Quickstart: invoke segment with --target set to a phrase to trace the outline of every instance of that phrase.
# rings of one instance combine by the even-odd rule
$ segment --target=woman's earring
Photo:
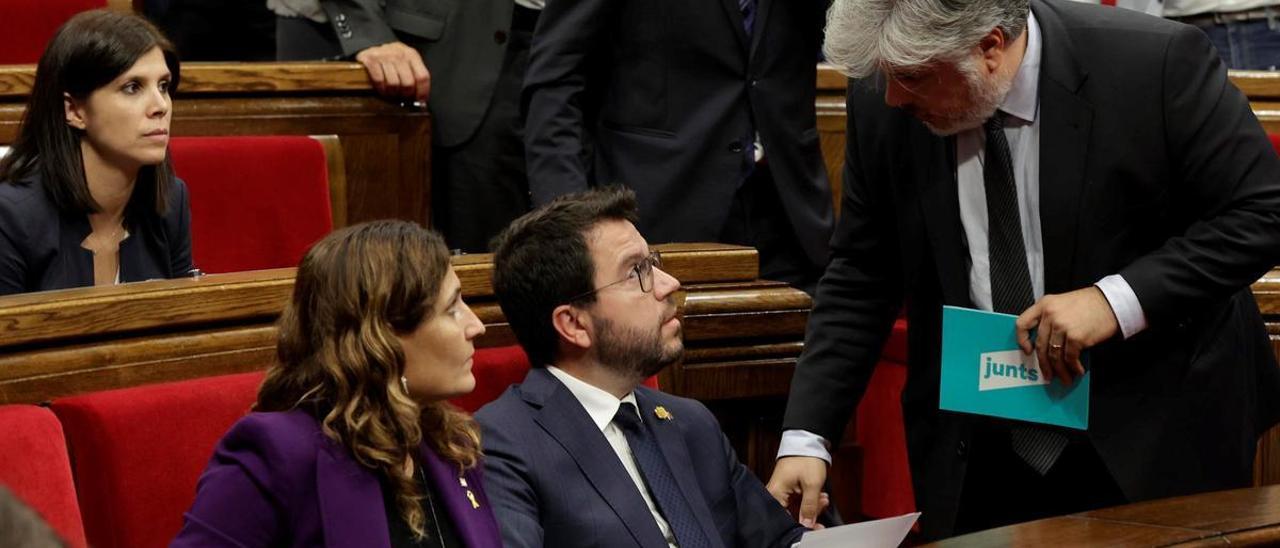
[[[407,380],[406,376],[401,376],[400,379],[401,384],[406,396],[409,392]]]

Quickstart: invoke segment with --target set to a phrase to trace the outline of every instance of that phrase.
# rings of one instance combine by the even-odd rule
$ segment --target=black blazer
[[[50,200],[37,175],[21,181],[0,183],[0,295],[88,286],[93,286],[93,255],[79,245],[91,231],[87,216],[61,214]],[[129,282],[185,276],[193,267],[191,252],[190,217],[186,186],[181,180],[176,180],[163,218],[156,217],[152,211],[126,214],[126,226],[130,236],[120,244],[120,282]]]
[[[783,208],[806,254],[816,266],[826,264],[832,221],[831,194],[819,145],[815,116],[815,64],[820,46],[825,0],[759,0],[754,30],[749,40],[736,0],[550,0],[540,17],[532,45],[525,86],[527,165],[534,204],[597,184],[623,183],[637,191],[642,219],[637,226],[650,242],[717,241],[744,173],[752,125],[760,135]]]
[[[545,368],[531,369],[522,384],[513,386],[474,415],[481,426],[485,457],[486,489],[507,548],[666,548],[667,544],[641,495],[611,446],[574,395]],[[805,532],[768,493],[762,484],[737,458],[713,415],[699,402],[640,387],[635,391],[639,411],[652,430],[654,437],[695,517],[712,546],[744,548],[789,548]],[[669,420],[658,420],[657,407],[668,410]]]
[[[1137,500],[1249,485],[1257,435],[1276,422],[1280,388],[1276,363],[1249,285],[1280,260],[1280,160],[1207,38],[1196,28],[1131,12],[1056,0],[1031,0],[1042,33],[1040,183],[1046,293],[1055,294],[1089,286],[1106,275],[1120,273],[1136,293],[1151,327],[1130,339],[1108,341],[1090,351],[1093,377],[1089,437],[1128,499]],[[807,429],[835,441],[865,388],[901,302],[909,313],[909,374],[902,400],[915,491],[925,534],[933,538],[950,533],[965,471],[969,433],[976,416],[938,411],[941,304],[970,306],[966,251],[956,192],[953,139],[937,138],[906,112],[887,108],[871,82],[849,82],[848,134],[842,214],[833,242],[833,260],[820,284],[784,421],[785,427]]]

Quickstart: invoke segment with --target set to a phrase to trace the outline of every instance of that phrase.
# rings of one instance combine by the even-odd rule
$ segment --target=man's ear
[[[994,72],[1000,65],[1006,54],[1006,46],[1009,40],[1005,35],[1002,29],[995,27],[979,40],[978,46],[982,59],[983,63],[989,71]]]
[[[70,95],[64,92],[64,108],[66,123],[70,126],[76,129],[83,130],[86,128],[85,115],[83,106]]]
[[[593,329],[589,315],[582,310],[567,304],[563,304],[556,307],[552,312],[553,326],[562,340],[566,343],[585,350],[591,347]]]

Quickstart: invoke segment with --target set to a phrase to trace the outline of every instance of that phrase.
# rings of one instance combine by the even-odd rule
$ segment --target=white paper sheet
[[[901,544],[920,515],[919,511],[895,517],[844,525],[805,533],[796,547],[801,548],[896,548]]]

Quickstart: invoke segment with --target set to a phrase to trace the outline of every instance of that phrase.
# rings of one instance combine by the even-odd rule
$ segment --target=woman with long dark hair
[[[292,299],[279,321],[278,362],[269,368],[252,413],[239,421],[222,439],[198,485],[196,499],[173,546],[330,546],[501,547],[500,534],[481,485],[479,429],[469,416],[448,404],[446,399],[470,392],[476,384],[471,372],[474,339],[485,331],[482,323],[461,298],[461,283],[450,265],[446,245],[437,234],[405,221],[378,221],[337,230],[313,246],[299,265]]]
[[[138,16],[106,10],[77,13],[57,31],[40,60],[23,123],[9,153],[0,163],[0,294],[5,294],[183,276],[193,269],[186,187],[175,178],[167,156],[173,92],[179,80],[179,62],[172,46],[154,26]]]

